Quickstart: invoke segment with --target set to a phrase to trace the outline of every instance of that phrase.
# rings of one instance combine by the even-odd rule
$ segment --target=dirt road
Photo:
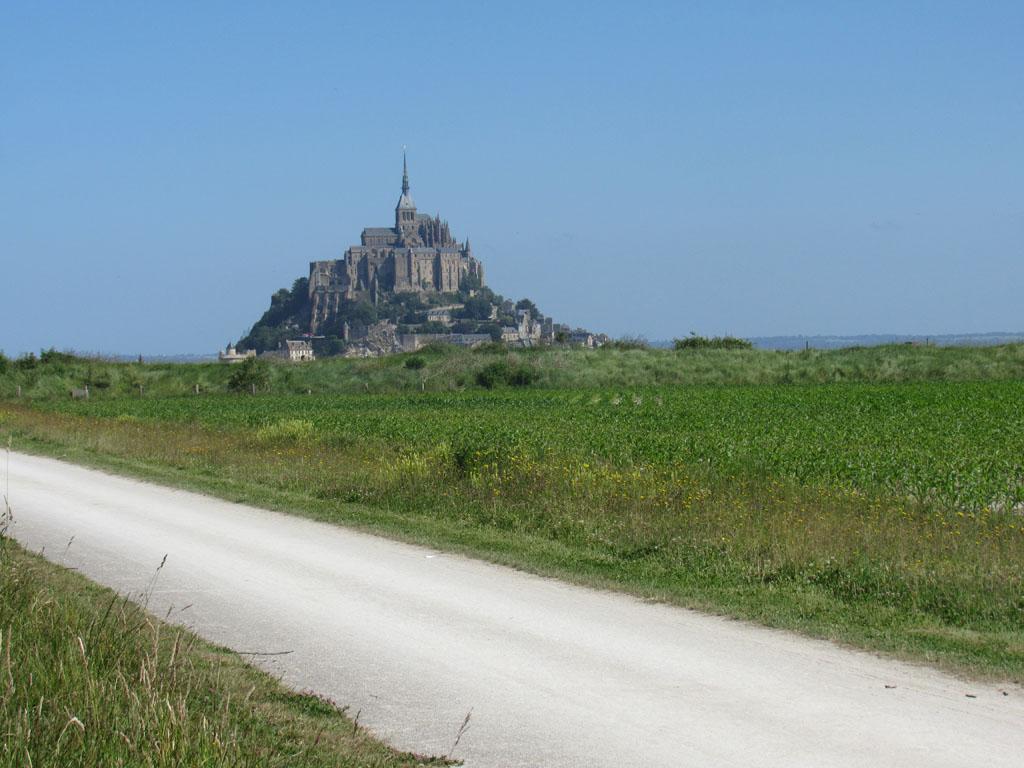
[[[126,479],[43,458],[12,454],[8,481],[15,518],[12,534],[25,545],[114,589],[141,591],[166,555],[149,607],[234,650],[290,653],[251,658],[298,689],[310,688],[360,712],[360,722],[399,748],[434,754],[448,753],[468,712],[471,720],[454,754],[469,766],[816,766],[1020,766],[1024,755],[1024,690],[963,682],[943,674],[771,630],[575,586],[293,517]]]

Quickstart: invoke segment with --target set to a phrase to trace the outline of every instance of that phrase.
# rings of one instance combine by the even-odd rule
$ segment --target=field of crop
[[[198,423],[219,430],[306,429],[305,436],[330,443],[373,443],[405,451],[448,451],[460,465],[515,461],[596,462],[621,467],[699,467],[723,477],[761,476],[868,492],[882,492],[967,512],[1012,508],[1024,501],[1024,381],[948,384],[669,388],[625,391],[517,391],[399,396],[225,396],[61,402],[48,407],[89,416]]]
[[[815,634],[972,673],[1024,679],[1024,380],[686,387],[478,390],[403,394],[130,396],[0,402],[0,434],[17,448],[40,451],[266,506],[463,552],[532,570]]]

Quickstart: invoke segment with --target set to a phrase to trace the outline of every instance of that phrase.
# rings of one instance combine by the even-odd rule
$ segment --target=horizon
[[[810,349],[818,351],[835,351],[860,346],[881,346],[923,342],[939,347],[982,347],[1024,343],[1024,331],[992,331],[966,334],[804,334],[763,336],[753,335],[741,338],[753,342],[755,349],[766,351],[789,351],[801,348],[799,342],[810,342]],[[219,349],[199,351],[183,351],[159,353],[86,350],[50,345],[39,348],[38,354],[51,350],[85,359],[111,360],[117,362],[131,362],[140,357],[146,362],[204,362],[217,360]],[[669,338],[619,337],[620,340],[639,340],[656,349],[670,347],[676,339],[685,338],[689,333]],[[29,350],[11,355],[0,349],[0,354],[12,359],[18,356],[35,355],[38,350]]]
[[[833,10],[736,4],[706,7],[527,4],[513,11],[450,2],[434,6],[250,8],[243,18],[229,9],[36,6],[5,10],[0,32],[0,83],[7,98],[7,118],[0,126],[0,247],[6,296],[0,304],[0,347],[9,357],[46,348],[109,349],[112,355],[176,356],[209,353],[242,336],[269,306],[271,293],[308,274],[308,262],[339,257],[365,227],[388,225],[400,187],[402,145],[408,144],[412,194],[422,212],[441,213],[459,240],[471,239],[490,288],[512,299],[528,297],[556,321],[617,337],[673,338],[696,333],[748,337],[973,336],[1022,325],[1016,293],[1024,277],[1024,6],[943,2]]]

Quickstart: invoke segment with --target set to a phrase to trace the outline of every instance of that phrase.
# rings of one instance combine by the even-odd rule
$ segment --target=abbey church
[[[363,229],[360,245],[351,246],[340,260],[310,262],[309,288],[310,308],[310,331],[314,334],[335,318],[343,302],[364,300],[375,304],[387,294],[407,292],[440,294],[457,292],[464,279],[471,278],[475,285],[483,285],[483,266],[472,254],[469,242],[458,243],[452,236],[446,221],[418,212],[411,196],[406,160],[403,155],[402,192],[395,209],[394,227],[371,227]]]

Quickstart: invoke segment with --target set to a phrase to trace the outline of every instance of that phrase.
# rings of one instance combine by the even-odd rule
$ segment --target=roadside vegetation
[[[181,628],[162,623],[134,603],[22,549],[0,533],[0,766],[68,768],[106,766],[148,766],[152,768],[276,766],[311,768],[343,766],[389,768],[448,764],[397,753],[370,737],[331,702],[312,695],[291,692],[229,651],[211,646]]]
[[[591,360],[656,361],[702,360],[710,376],[755,369],[777,359],[813,367],[861,364],[859,383],[633,387],[633,371],[614,386],[552,389],[513,383],[510,370],[536,362],[529,354],[466,354],[465,359],[507,364],[495,386],[471,385],[465,391],[343,395],[286,394],[71,398],[7,400],[0,405],[0,433],[12,437],[15,449],[48,453],[169,483],[464,552],[540,572],[826,637],[972,674],[1024,680],[1024,421],[1020,347],[985,350],[893,349],[782,355],[752,351],[578,353],[581,367]],[[450,358],[429,352],[384,363],[394,377],[428,371]],[[541,379],[563,352],[552,352],[537,365]],[[957,382],[958,375],[981,371],[980,380]],[[932,380],[938,370],[954,381]],[[869,383],[873,377],[904,383]]]

